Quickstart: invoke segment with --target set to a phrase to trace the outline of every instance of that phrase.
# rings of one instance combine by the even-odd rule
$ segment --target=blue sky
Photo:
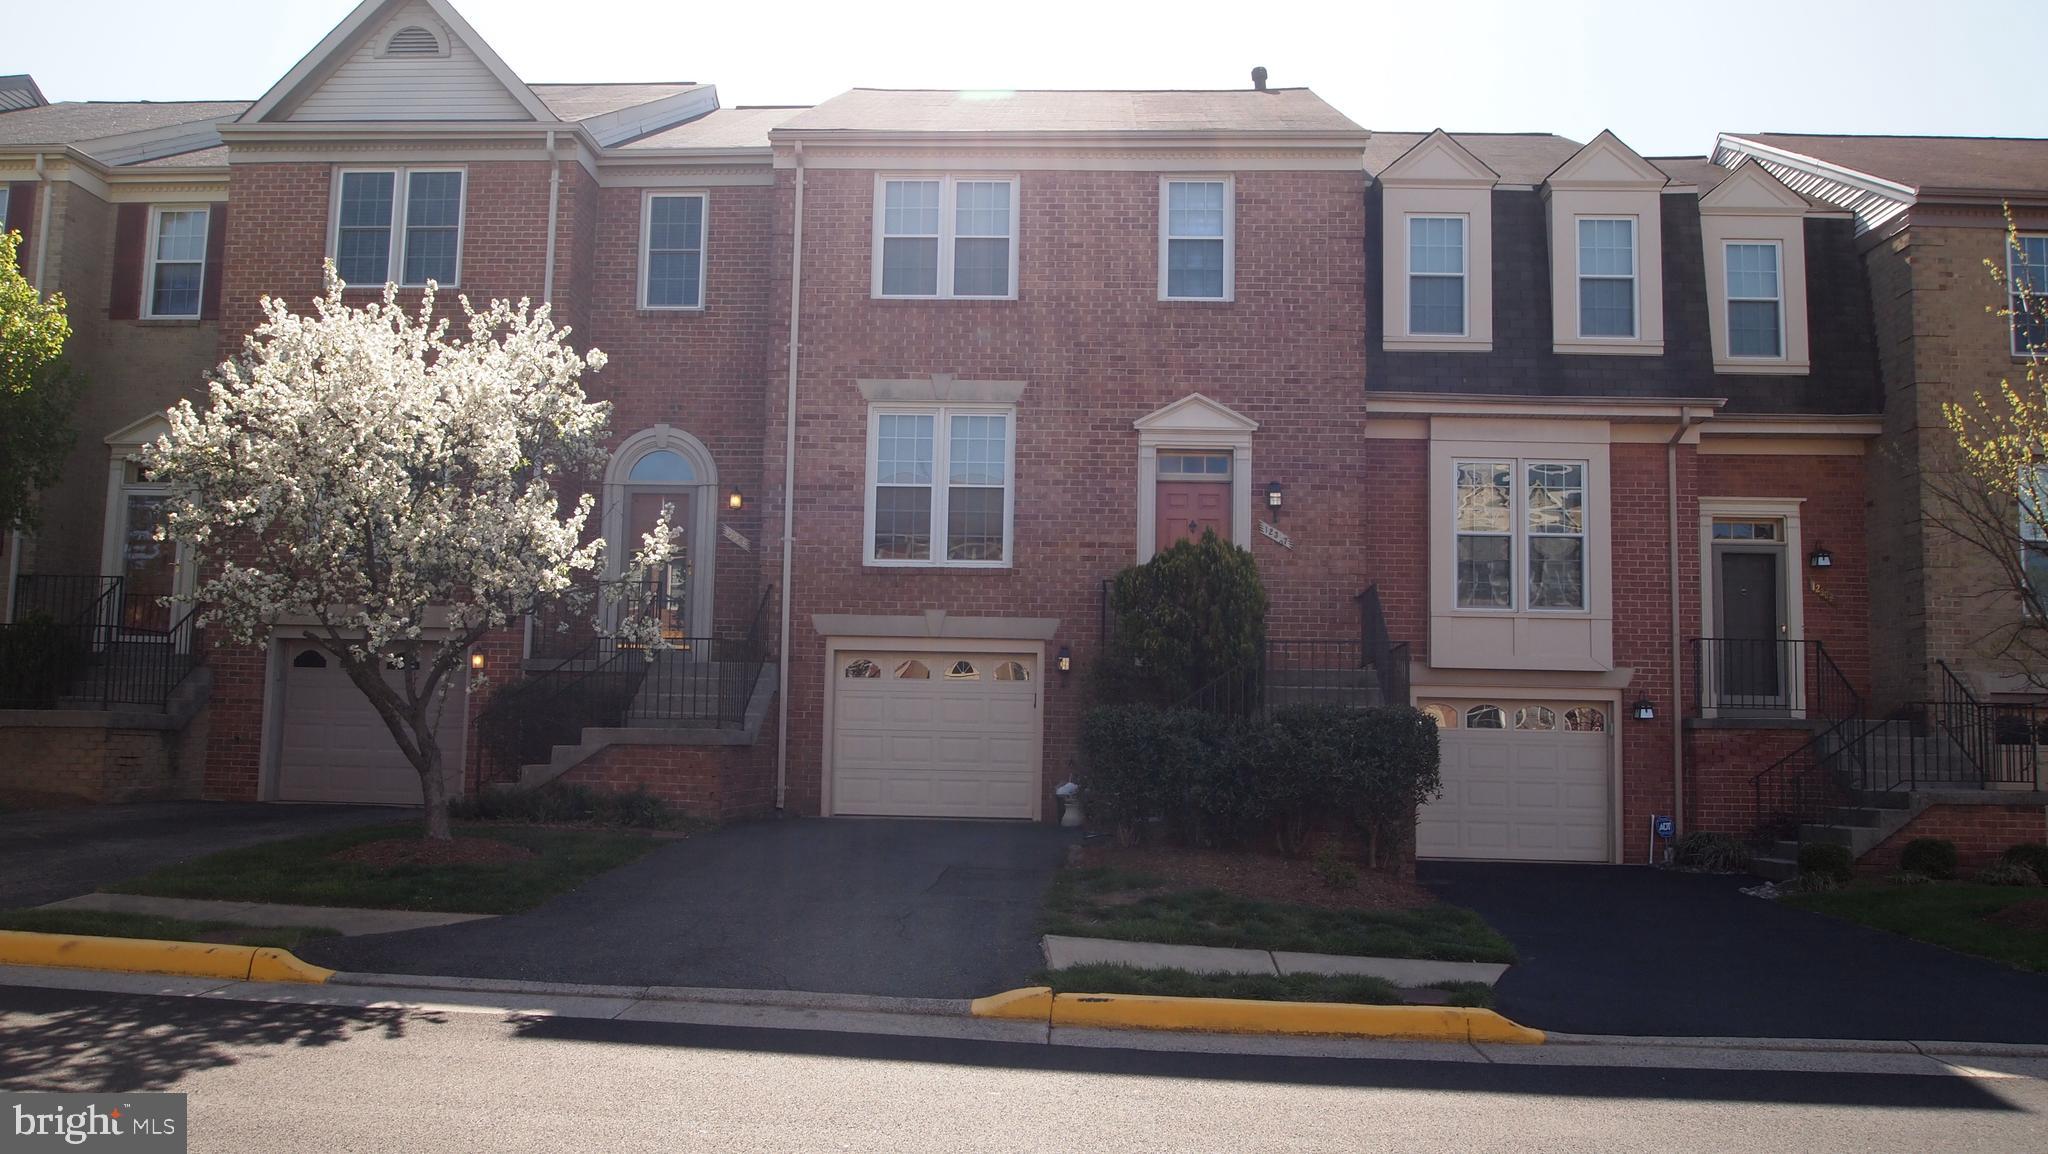
[[[2039,46],[2048,30],[2048,3],[1948,0],[1944,3],[1717,0],[1680,6],[1657,0],[1459,0],[1403,4],[1277,0],[1127,4],[1052,0],[1012,3],[681,3],[671,0],[456,0],[470,21],[528,81],[685,80],[717,82],[724,103],[813,103],[848,87],[1214,88],[1246,86],[1252,65],[1268,67],[1275,85],[1308,85],[1369,129],[1557,132],[1582,140],[1607,127],[1646,155],[1705,152],[1717,130],[2048,136],[2039,100]],[[73,0],[15,7],[0,54],[0,73],[31,71],[52,99],[256,98],[355,5],[350,0]]]

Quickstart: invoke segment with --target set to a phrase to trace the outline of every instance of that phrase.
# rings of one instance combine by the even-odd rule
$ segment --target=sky
[[[717,83],[722,105],[815,103],[850,87],[961,88],[1246,88],[1252,66],[1266,66],[1274,86],[1308,86],[1364,127],[1382,130],[1551,131],[1583,141],[1607,127],[1645,156],[1706,153],[1717,130],[2047,136],[2037,49],[2048,29],[2048,4],[2038,0],[1867,0],[1849,4],[1802,0],[1523,0],[1439,0],[1401,5],[1270,0],[1162,3],[1050,0],[978,5],[952,1],[684,3],[667,0],[455,0],[469,21],[528,82],[686,80]],[[356,5],[350,0],[75,0],[15,7],[0,47],[0,74],[30,71],[51,100],[256,99]]]

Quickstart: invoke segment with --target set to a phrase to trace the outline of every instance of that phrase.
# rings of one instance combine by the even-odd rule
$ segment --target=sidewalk
[[[93,893],[46,904],[39,909],[78,910],[161,916],[197,922],[222,921],[257,927],[312,927],[330,929],[343,936],[360,936],[450,925],[489,919],[497,915],[463,914],[188,899],[105,893]]]

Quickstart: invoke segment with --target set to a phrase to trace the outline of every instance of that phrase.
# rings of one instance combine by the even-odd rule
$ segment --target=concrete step
[[[1751,865],[1751,872],[1769,881],[1787,881],[1798,873],[1796,857],[1789,858],[1776,856],[1754,856]]]

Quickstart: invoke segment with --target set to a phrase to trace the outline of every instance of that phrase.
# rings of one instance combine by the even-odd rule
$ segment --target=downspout
[[[44,154],[39,152],[35,155],[34,169],[38,186],[36,222],[34,287],[40,292],[45,291],[46,258],[48,243],[49,219],[52,207],[52,195],[46,171]]]
[[[556,133],[551,130],[546,133],[546,148],[551,164],[548,204],[548,221],[545,245],[545,263],[543,279],[543,304],[551,304],[556,261],[559,201],[561,180],[561,162],[556,153]]]
[[[802,142],[794,142],[794,195],[789,332],[788,336],[783,509],[778,690],[778,741],[776,787],[776,808],[779,814],[785,808],[789,751],[789,706],[794,526],[794,498],[800,320],[800,305],[805,179]]]
[[[1672,768],[1674,838],[1685,834],[1683,720],[1682,609],[1680,589],[1679,506],[1678,489],[1678,447],[1690,428],[1701,420],[1691,410],[1682,406],[1678,428],[1667,442],[1667,469],[1670,636]]]

